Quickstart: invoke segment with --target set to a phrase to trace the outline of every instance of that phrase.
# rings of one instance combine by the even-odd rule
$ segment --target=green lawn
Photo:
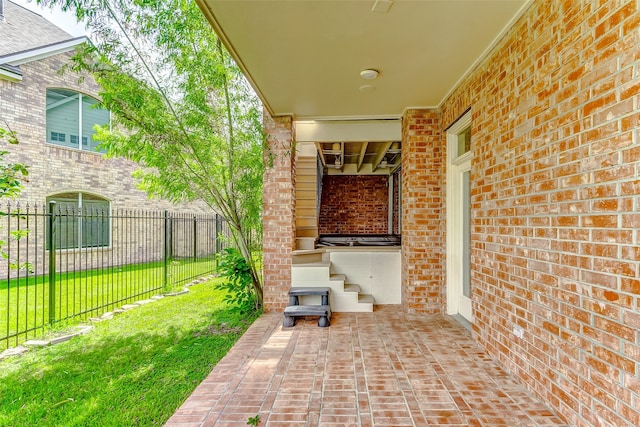
[[[78,321],[90,317],[97,317],[101,314],[128,303],[168,291],[175,290],[174,284],[179,284],[178,289],[192,278],[212,271],[215,265],[213,259],[201,259],[195,262],[190,260],[169,262],[167,266],[167,282],[164,281],[164,263],[158,262],[105,268],[67,273],[59,273],[56,277],[54,313],[57,321],[78,316]],[[42,335],[49,321],[49,283],[48,276],[32,276],[25,278],[0,281],[0,351],[9,346],[14,346],[28,339]],[[26,331],[32,331],[28,333],[2,341],[4,337],[11,336]]]
[[[233,312],[222,303],[223,293],[214,289],[213,281],[191,286],[189,294],[165,298],[119,315],[111,320],[96,324],[95,329],[88,334],[58,345],[31,351],[20,357],[0,361],[0,426],[159,426],[164,423],[242,334],[252,320]]]

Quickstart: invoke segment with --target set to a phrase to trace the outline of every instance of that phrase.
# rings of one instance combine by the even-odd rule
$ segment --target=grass
[[[214,267],[213,259],[201,259],[195,262],[191,260],[170,262],[167,267],[169,286],[164,285],[164,264],[160,262],[121,266],[56,274],[55,319],[59,321],[76,316],[81,320],[90,317],[96,317],[105,312],[134,301],[167,291],[173,290],[171,284],[183,284],[191,278],[211,271]],[[31,337],[35,337],[44,333],[49,320],[49,276],[31,276],[0,281],[0,350],[4,349],[5,344],[16,345]],[[3,342],[3,338],[15,335],[12,339]]]
[[[20,357],[0,361],[0,426],[158,426],[164,423],[225,354],[246,329],[251,320],[222,304],[223,292],[214,289],[213,280],[190,287],[190,294],[168,297],[127,312],[110,320],[96,324],[94,331],[63,344],[31,351]]]

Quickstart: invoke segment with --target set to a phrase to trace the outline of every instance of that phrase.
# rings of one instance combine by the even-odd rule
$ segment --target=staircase
[[[297,159],[296,168],[296,242],[297,249],[305,250],[314,249],[318,236],[318,187],[317,156],[304,156],[299,154]]]
[[[322,249],[314,250],[299,250],[293,252],[292,277],[292,287],[331,287],[330,303],[332,312],[372,312],[374,301],[372,295],[360,294],[360,287],[356,284],[349,284],[344,274],[331,274],[331,262],[328,258],[328,254]],[[316,301],[304,303],[319,303]]]

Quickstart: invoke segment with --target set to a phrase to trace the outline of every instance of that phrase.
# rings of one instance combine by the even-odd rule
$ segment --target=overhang
[[[26,50],[12,53],[0,56],[0,64],[7,64],[17,66],[30,62],[73,50],[79,45],[88,41],[86,36],[79,37]]]
[[[259,95],[271,115],[293,115],[297,120],[373,118],[399,118],[406,108],[437,108],[460,81],[496,43],[528,6],[530,0],[493,0],[421,1],[401,0],[301,1],[197,0],[200,7]],[[360,72],[366,69],[378,70],[378,77],[371,80],[362,79]]]
[[[17,82],[22,80],[22,72],[18,66],[15,66],[4,63],[0,63],[0,79],[7,80],[13,82]]]

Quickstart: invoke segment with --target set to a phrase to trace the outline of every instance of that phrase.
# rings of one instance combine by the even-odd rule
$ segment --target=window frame
[[[60,250],[73,251],[110,249],[112,246],[113,230],[112,217],[112,204],[110,200],[103,196],[94,193],[78,191],[68,191],[70,192],[57,193],[50,195],[46,198],[48,210],[48,214],[51,215],[53,209],[58,209],[51,203],[75,203],[73,219],[76,221],[72,228],[77,231],[74,240],[75,244],[71,245],[68,244],[63,247],[55,247],[56,251]],[[105,243],[95,245],[85,244],[84,241],[85,235],[83,235],[86,228],[86,217],[82,214],[83,210],[83,195],[90,195],[93,199],[86,199],[106,203],[106,207],[103,218],[106,218],[106,226],[107,234]],[[49,239],[50,233],[50,223],[48,219],[45,234],[46,249],[51,250]],[[75,200],[69,197],[72,193],[78,197]],[[56,244],[61,240],[56,239]],[[66,223],[64,227],[70,227]],[[85,204],[92,203],[87,201]],[[61,222],[62,218],[58,217]],[[67,237],[70,234],[66,233]]]
[[[84,130],[85,124],[83,110],[90,107],[85,107],[85,103],[84,99],[87,98],[94,105],[100,103],[100,100],[92,96],[74,89],[59,87],[50,87],[46,89],[45,114],[45,140],[47,144],[53,145],[70,149],[75,149],[86,152],[100,154],[105,154],[106,150],[95,148],[100,144],[94,144],[93,135],[94,135],[93,128],[96,125],[106,125],[110,127],[112,118],[110,110],[100,107],[99,109],[106,112],[107,116],[107,123],[91,123],[91,133],[85,135]],[[67,132],[61,132],[60,129],[54,131],[51,127],[50,109],[56,107],[67,99],[71,102],[77,103],[77,113],[72,117],[78,121],[77,135]],[[52,93],[66,97],[54,102],[50,103],[48,101]]]

